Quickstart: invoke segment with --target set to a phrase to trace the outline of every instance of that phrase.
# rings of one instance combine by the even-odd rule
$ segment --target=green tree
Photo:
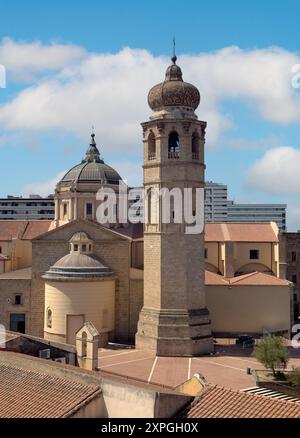
[[[254,349],[254,355],[257,360],[267,369],[271,369],[274,377],[276,377],[276,368],[286,368],[288,361],[288,351],[284,344],[284,339],[281,337],[274,336],[270,336],[260,340]]]

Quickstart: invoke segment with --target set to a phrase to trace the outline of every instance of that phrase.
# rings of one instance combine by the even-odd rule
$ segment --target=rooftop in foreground
[[[101,391],[99,385],[93,384],[87,381],[85,382],[66,373],[60,376],[52,372],[53,364],[36,358],[32,358],[19,354],[0,351],[0,418],[63,418],[72,416],[88,402],[99,395]]]
[[[236,391],[226,388],[218,386],[207,386],[202,392],[193,402],[183,414],[185,418],[300,418],[300,404],[283,400],[275,399],[266,396],[249,394],[240,391]]]

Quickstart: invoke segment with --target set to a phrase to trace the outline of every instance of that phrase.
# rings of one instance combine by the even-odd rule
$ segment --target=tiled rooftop
[[[1,274],[0,275],[0,280],[14,280],[18,279],[23,280],[30,280],[32,276],[32,269],[30,266],[29,268],[25,268],[12,271]]]
[[[253,272],[230,278],[222,277],[224,276],[209,271],[205,271],[205,285],[226,285],[231,286],[238,285],[269,286],[285,286],[289,284],[289,281],[281,279],[277,277],[272,275],[259,272]]]
[[[183,415],[186,418],[300,418],[300,406],[298,403],[275,399],[266,396],[250,394],[218,386],[208,386],[203,391],[193,402]]]
[[[272,223],[207,223],[205,226],[205,242],[223,242],[227,241],[240,242],[278,242],[278,235],[276,231],[276,227],[273,226]]]
[[[30,240],[48,231],[50,227],[51,221],[47,220],[34,220],[30,221],[22,220],[0,220],[0,241],[8,241],[16,238],[21,239]]]
[[[100,387],[96,384],[84,383],[78,379],[69,377],[65,375],[61,377],[54,373],[50,372],[51,365],[47,362],[47,366],[40,369],[36,369],[32,366],[33,361],[21,355],[5,352],[0,352],[0,418],[54,418],[69,417],[81,407],[90,400],[99,395],[100,391]],[[40,362],[38,358],[34,359]]]

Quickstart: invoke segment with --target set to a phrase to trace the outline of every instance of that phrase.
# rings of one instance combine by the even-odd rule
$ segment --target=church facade
[[[93,133],[84,159],[66,173],[55,189],[55,221],[0,221],[0,262],[3,266],[0,276],[0,322],[11,330],[24,332],[58,342],[74,344],[76,334],[85,322],[91,322],[106,340],[123,343],[135,343],[138,348],[155,350],[158,356],[190,356],[210,353],[213,348],[212,330],[219,334],[235,335],[246,331],[258,335],[266,329],[289,336],[291,284],[284,279],[279,279],[278,229],[275,224],[255,224],[256,228],[233,224],[209,224],[197,234],[186,234],[186,220],[176,221],[175,207],[171,204],[170,221],[166,224],[162,219],[162,202],[152,197],[153,190],[171,189],[203,189],[205,178],[204,148],[206,123],[197,119],[195,111],[200,102],[200,94],[196,87],[183,81],[181,70],[173,56],[164,81],[150,89],[148,101],[152,111],[149,120],[143,123],[145,211],[146,221],[143,228],[140,224],[98,223],[96,212],[101,203],[96,196],[100,188],[112,189],[118,199],[121,176],[102,160]],[[252,309],[248,319],[256,322],[247,326],[245,317],[237,317],[229,311],[234,308],[246,315]],[[243,277],[253,271],[260,272],[247,280]],[[197,205],[194,193],[192,200],[193,211]],[[260,316],[253,317],[260,305]],[[223,322],[224,305],[228,311]],[[257,257],[254,263],[251,259],[254,253]],[[272,300],[275,290],[278,300]],[[209,272],[205,279],[205,269]]]

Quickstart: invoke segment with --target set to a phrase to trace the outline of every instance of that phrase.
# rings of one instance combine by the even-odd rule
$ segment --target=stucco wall
[[[231,272],[232,276],[237,272],[256,270],[263,272],[269,270],[273,272],[277,276],[279,276],[279,246],[277,243],[267,242],[233,242],[233,247],[232,251],[225,251],[227,243],[215,242],[206,242],[205,246],[207,249],[207,257],[205,260],[207,269],[214,272],[220,271],[224,276],[225,272]],[[255,260],[249,258],[251,249],[255,249],[259,251],[259,259]],[[214,266],[217,269],[213,269]]]
[[[104,378],[101,383],[101,387],[109,419],[110,418],[169,418],[176,414],[184,406],[193,399],[191,397],[179,394],[165,393],[159,393],[150,389],[130,385]]]
[[[274,331],[290,330],[290,286],[215,286],[206,286],[206,300],[212,322],[212,331],[215,333],[231,333],[236,334],[251,333],[255,334],[262,333],[263,330]]]
[[[139,316],[139,313],[143,306],[143,278],[139,279],[131,279],[130,282],[130,338],[133,339],[136,333]]]
[[[84,322],[92,322],[100,332],[103,327],[112,332],[114,331],[115,321],[115,280],[102,280],[104,281],[66,282],[58,281],[54,282],[48,281],[45,284],[45,315],[44,330],[47,337],[52,334],[66,336],[67,320],[67,315],[84,315]],[[52,312],[52,328],[47,327],[47,311],[48,307]]]
[[[235,272],[240,271],[246,265],[251,263],[264,265],[267,269],[274,270],[274,264],[273,266],[274,259],[273,244],[269,242],[264,243],[258,242],[239,242],[235,244],[234,252],[235,266]],[[259,259],[255,260],[249,258],[250,250],[259,250]],[[274,272],[275,274],[278,272]]]
[[[31,285],[31,280],[13,279],[2,279],[0,282],[0,323],[3,324],[9,331],[10,325],[10,314],[23,313],[25,314],[25,329],[27,333],[28,331],[30,320],[30,307]],[[22,298],[21,305],[14,305],[14,298],[16,294],[21,294]]]
[[[221,271],[223,273],[222,265],[221,260],[221,252],[219,249],[219,243],[217,242],[205,242],[205,247],[207,250],[207,258],[205,259],[205,263],[208,270],[215,272]],[[213,269],[206,265],[211,265],[216,269]]]

